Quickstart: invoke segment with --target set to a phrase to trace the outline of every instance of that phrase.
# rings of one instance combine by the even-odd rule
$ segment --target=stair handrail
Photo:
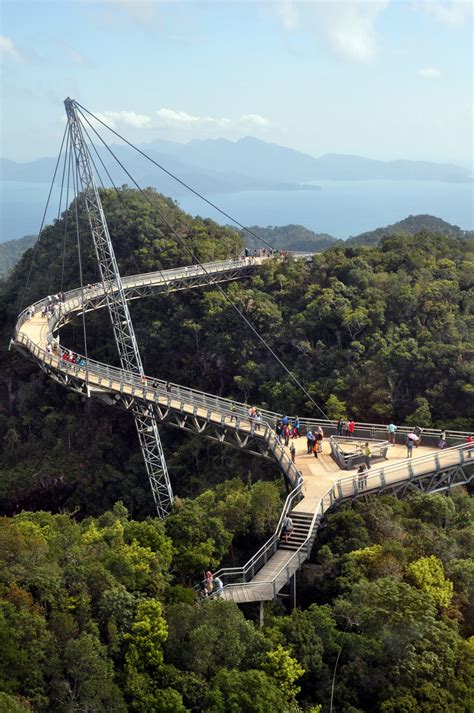
[[[299,547],[285,564],[275,573],[271,579],[254,582],[238,582],[226,584],[225,588],[235,588],[241,586],[251,587],[269,585],[274,585],[278,578],[285,570],[289,571],[289,566],[298,556],[298,567],[308,558],[311,552],[312,545],[316,536],[317,527],[324,514],[328,509],[350,496],[343,494],[337,485],[342,481],[354,481],[356,476],[350,476],[345,478],[341,478],[335,481],[331,487],[321,498],[317,503],[306,539]],[[412,462],[428,460],[428,456],[435,458],[441,453],[458,451],[461,456],[460,462],[464,462],[464,451],[474,452],[474,443],[467,443],[447,449],[434,454],[430,454],[412,460]],[[427,473],[419,473],[413,477],[425,475]],[[439,470],[450,466],[441,466],[439,463]],[[371,488],[364,488],[364,492],[371,490]],[[306,554],[301,561],[301,553]],[[361,491],[356,489],[355,494]],[[407,466],[411,464],[404,461]],[[327,505],[325,508],[325,501],[327,501]],[[474,478],[474,471],[471,477]]]

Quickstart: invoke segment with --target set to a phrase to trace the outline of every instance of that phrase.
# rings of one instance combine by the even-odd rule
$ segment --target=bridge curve
[[[59,343],[58,333],[74,316],[107,306],[104,286],[99,284],[82,290],[78,289],[67,292],[63,301],[49,317],[41,313],[49,301],[47,297],[30,306],[19,315],[11,345],[36,362],[48,376],[67,388],[129,410],[140,408],[144,414],[153,413],[157,420],[272,460],[278,464],[291,488],[275,533],[244,567],[225,569],[219,572],[225,583],[224,596],[238,602],[272,600],[309,556],[321,520],[327,510],[345,499],[362,497],[391,490],[418,488],[423,490],[430,477],[429,492],[468,482],[474,477],[474,471],[463,466],[472,464],[472,450],[466,445],[456,445],[440,453],[433,448],[425,448],[421,457],[408,462],[400,451],[403,447],[391,451],[393,463],[372,471],[363,489],[353,473],[341,479],[341,471],[329,454],[324,453],[316,461],[306,453],[305,439],[295,440],[296,456],[294,461],[274,430],[278,414],[261,408],[262,419],[259,424],[249,417],[247,405],[156,378],[146,378],[77,354],[76,364],[63,359],[68,350]],[[271,257],[259,257],[216,262],[122,278],[127,301],[148,295],[173,292],[248,277]],[[281,541],[283,516],[289,512],[296,523],[293,541],[288,548]],[[335,431],[335,422],[318,419],[300,419],[302,431],[322,424],[327,432]],[[385,434],[385,427],[378,424],[359,424],[364,438]],[[458,433],[456,439],[461,440],[468,434]]]

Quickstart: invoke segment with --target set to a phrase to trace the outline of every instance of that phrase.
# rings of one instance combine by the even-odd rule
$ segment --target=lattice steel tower
[[[82,188],[96,255],[121,364],[123,370],[143,376],[144,370],[117,263],[100,197],[93,176],[89,151],[84,139],[82,130],[74,100],[67,98],[65,102],[70,140],[74,153],[78,174]],[[133,413],[142,452],[159,518],[164,518],[170,511],[173,500],[173,495],[153,407],[135,402],[131,409]]]

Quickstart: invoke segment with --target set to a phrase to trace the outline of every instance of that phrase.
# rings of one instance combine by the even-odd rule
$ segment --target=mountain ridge
[[[160,139],[139,146],[140,150],[159,154],[161,161],[171,159],[174,166],[166,167],[173,172],[177,170],[189,174],[192,181],[202,189],[206,183],[205,179],[213,176],[222,182],[221,190],[228,190],[226,183],[230,184],[231,190],[255,190],[255,182],[260,183],[262,190],[280,185],[286,189],[290,183],[301,188],[303,183],[320,180],[432,180],[452,182],[472,182],[472,174],[468,168],[454,164],[403,159],[384,161],[351,154],[326,153],[318,157],[287,147],[250,136],[246,136],[234,142],[226,139],[196,139],[184,144]],[[19,180],[44,181],[46,176],[52,175],[56,158],[44,157],[30,162],[17,162],[4,158],[0,159],[0,175],[2,180]],[[129,159],[136,156],[129,147],[121,145],[120,152]],[[153,171],[142,157],[140,172],[145,174]],[[120,146],[115,144],[111,146],[116,152]]]

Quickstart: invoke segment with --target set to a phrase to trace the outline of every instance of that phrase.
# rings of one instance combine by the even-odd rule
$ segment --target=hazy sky
[[[64,126],[63,99],[70,95],[92,111],[99,113],[132,141],[145,142],[158,138],[185,141],[195,138],[238,138],[249,134],[318,155],[331,152],[356,154],[381,159],[407,158],[470,164],[472,153],[473,92],[472,83],[472,5],[470,0],[362,0],[321,2],[317,0],[233,1],[176,0],[145,2],[138,0],[2,0],[0,49],[2,65],[1,95],[3,116],[0,155],[19,161],[57,154]]]

